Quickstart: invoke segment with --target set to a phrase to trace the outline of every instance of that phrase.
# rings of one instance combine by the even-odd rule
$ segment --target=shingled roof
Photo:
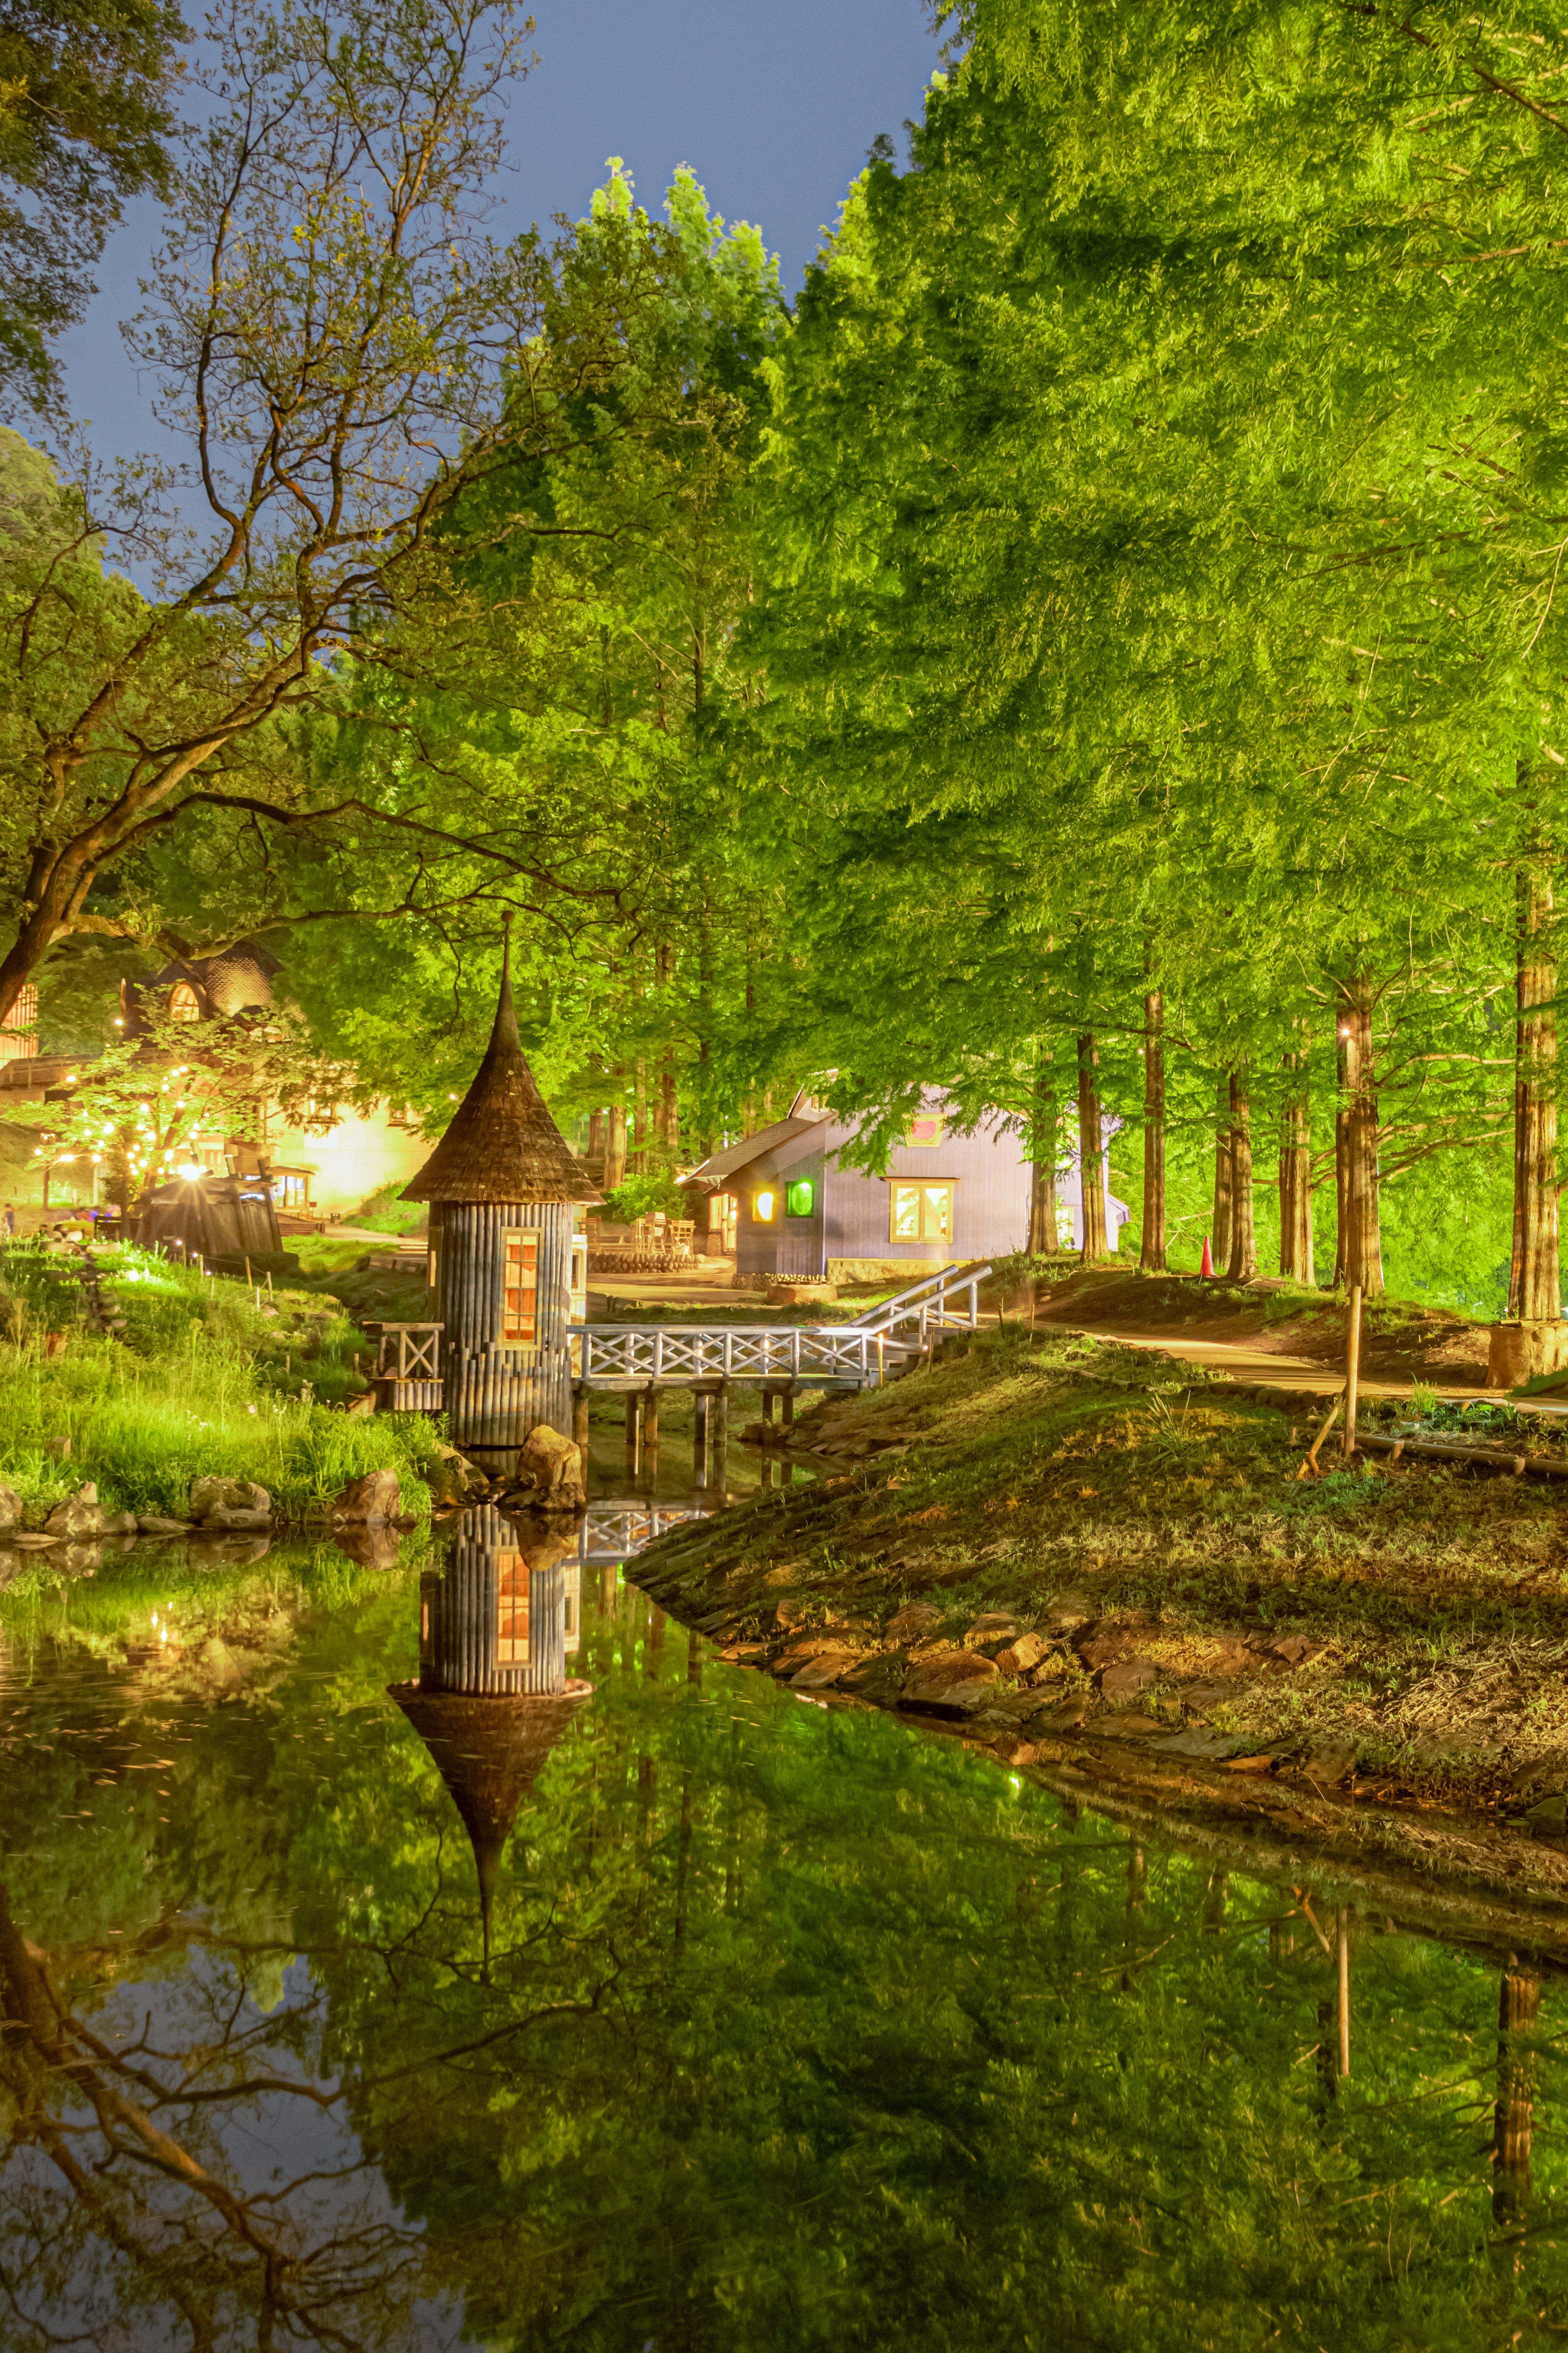
[[[508,927],[496,1019],[488,1050],[471,1086],[431,1157],[404,1189],[402,1198],[414,1201],[503,1203],[573,1202],[592,1205],[603,1198],[566,1145],[550,1113],[521,1050],[510,984],[510,931]]]

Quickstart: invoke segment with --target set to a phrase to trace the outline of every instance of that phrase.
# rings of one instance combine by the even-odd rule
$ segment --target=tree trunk
[[[606,1115],[602,1108],[591,1112],[588,1118],[587,1157],[591,1164],[602,1164],[606,1151]]]
[[[1053,1255],[1060,1248],[1056,1187],[1059,1112],[1049,1092],[1048,1052],[1037,1049],[1032,1128],[1031,1182],[1028,1250],[1032,1257]]]
[[[634,1128],[628,1157],[629,1169],[636,1174],[645,1174],[648,1171],[649,1107],[647,1060],[640,1055],[636,1059],[634,1083]]]
[[[1310,1115],[1306,1053],[1300,1050],[1285,1054],[1286,1092],[1282,1107],[1279,1176],[1279,1273],[1310,1286],[1314,1282],[1313,1241],[1311,1216]]]
[[[1163,1272],[1166,1266],[1165,1130],[1165,1082],[1163,1034],[1163,997],[1159,989],[1151,989],[1144,997],[1144,1099],[1142,1227],[1139,1264],[1142,1271]]]
[[[1346,1288],[1360,1285],[1364,1297],[1382,1296],[1384,1286],[1381,1258],[1378,1159],[1378,1108],[1373,1041],[1373,993],[1364,975],[1341,986],[1339,1024],[1344,1049],[1344,1116],[1342,1198],[1342,1237],[1338,1254]]]
[[[1103,1172],[1100,1107],[1093,1076],[1096,1060],[1093,1035],[1086,1032],[1078,1039],[1078,1085],[1080,1188],[1082,1209],[1082,1248],[1085,1262],[1103,1259],[1108,1253],[1106,1201]]]
[[[1232,1239],[1227,1271],[1231,1281],[1250,1282],[1258,1272],[1255,1230],[1254,1198],[1249,1100],[1244,1069],[1231,1071],[1228,1083],[1230,1129]]]
[[[1530,2032],[1536,2023],[1542,1985],[1537,1970],[1519,1967],[1512,1955],[1501,1971],[1500,1985],[1498,2063],[1492,2158],[1494,2168],[1493,2219],[1502,2225],[1517,2224],[1530,2198],[1533,2104],[1533,2061],[1528,2051],[1521,2052],[1515,2038]]]
[[[1549,873],[1541,866],[1521,870],[1517,881],[1516,982],[1516,1079],[1514,1093],[1514,1187],[1512,1247],[1508,1316],[1529,1321],[1558,1319],[1562,1313],[1556,1169],[1556,1082],[1555,962],[1552,935],[1552,892]]]
[[[626,1115],[624,1098],[619,1098],[611,1104],[608,1114],[605,1172],[602,1189],[607,1192],[616,1189],[626,1180],[627,1157]],[[617,1068],[616,1077],[624,1078],[624,1072]]]
[[[1231,1108],[1231,1085],[1228,1072],[1218,1080],[1218,1098],[1215,1153],[1215,1179],[1212,1224],[1212,1257],[1216,1270],[1228,1265],[1234,1240],[1233,1194],[1234,1163],[1230,1137]]]

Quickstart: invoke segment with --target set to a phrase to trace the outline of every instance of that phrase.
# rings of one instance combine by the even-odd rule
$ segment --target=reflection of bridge
[[[973,1330],[978,1325],[977,1286],[992,1271],[987,1267],[942,1271],[850,1322],[830,1325],[748,1324],[580,1324],[570,1327],[574,1378],[580,1390],[633,1390],[664,1386],[721,1388],[737,1381],[781,1389],[812,1387],[857,1389],[875,1385],[914,1366],[937,1335],[955,1329]],[[964,1296],[964,1313],[954,1312],[959,1295]]]
[[[661,1504],[640,1499],[603,1501],[590,1504],[579,1533],[578,1557],[583,1565],[618,1564],[637,1555],[670,1526],[709,1516],[721,1506],[722,1498],[716,1494],[712,1505]]]

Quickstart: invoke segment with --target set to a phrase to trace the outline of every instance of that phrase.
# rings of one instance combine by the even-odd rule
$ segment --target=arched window
[[[195,1020],[201,1018],[200,1004],[194,987],[187,982],[178,981],[172,989],[168,1008],[169,1018],[175,1020]]]

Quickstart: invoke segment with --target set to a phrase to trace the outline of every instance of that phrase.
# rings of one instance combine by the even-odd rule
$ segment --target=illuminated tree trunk
[[[1314,1282],[1313,1241],[1310,1193],[1310,1107],[1306,1053],[1300,1050],[1285,1054],[1286,1094],[1282,1108],[1279,1176],[1279,1274],[1309,1285]]]
[[[1231,1281],[1248,1282],[1257,1275],[1253,1178],[1249,1100],[1244,1070],[1229,1073],[1228,1088],[1232,1231],[1227,1271]]]
[[[648,1168],[649,1110],[647,1060],[639,1054],[634,1064],[634,1128],[628,1157],[629,1169],[636,1174],[646,1174]]]
[[[1146,1272],[1163,1271],[1166,1265],[1165,1139],[1165,1082],[1163,1031],[1163,997],[1159,989],[1151,989],[1144,997],[1144,1078],[1143,1203],[1140,1268]]]
[[[1230,1081],[1228,1072],[1219,1079],[1215,1152],[1215,1178],[1212,1225],[1212,1255],[1216,1270],[1228,1265],[1234,1240],[1233,1195],[1234,1166],[1230,1137]]]
[[[1359,1284],[1364,1296],[1381,1296],[1384,1288],[1381,1257],[1378,1155],[1378,1110],[1373,1037],[1373,992],[1365,976],[1359,976],[1340,987],[1338,1025],[1342,1050],[1342,1104],[1336,1133],[1340,1226],[1335,1280],[1348,1288]]]
[[[1105,1258],[1108,1250],[1106,1202],[1102,1160],[1101,1112],[1094,1079],[1096,1058],[1092,1033],[1084,1033],[1078,1038],[1078,1093],[1083,1258],[1088,1262]]]
[[[1516,976],[1516,1075],[1514,1095],[1514,1183],[1512,1245],[1508,1316],[1529,1321],[1555,1321],[1562,1314],[1556,1167],[1556,1020],[1552,1006],[1556,987],[1556,965],[1552,940],[1552,894],[1549,874],[1538,867],[1521,871],[1517,879]]]
[[[602,1188],[607,1192],[616,1189],[626,1180],[627,1158],[626,1114],[624,1098],[618,1098],[611,1105],[608,1113],[605,1173]],[[624,1071],[617,1068],[615,1076],[624,1080]]]
[[[1031,1181],[1028,1250],[1031,1256],[1039,1257],[1055,1253],[1059,1248],[1056,1182],[1058,1148],[1058,1113],[1049,1091],[1048,1050],[1037,1050],[1032,1129]]]
[[[1517,2224],[1530,2199],[1533,2108],[1533,2062],[1528,2050],[1521,2051],[1516,2039],[1534,2029],[1541,1996],[1541,1980],[1536,1970],[1520,1968],[1511,1955],[1501,1973],[1500,1984],[1498,2066],[1492,2157],[1494,2168],[1493,2215],[1499,2224]]]

